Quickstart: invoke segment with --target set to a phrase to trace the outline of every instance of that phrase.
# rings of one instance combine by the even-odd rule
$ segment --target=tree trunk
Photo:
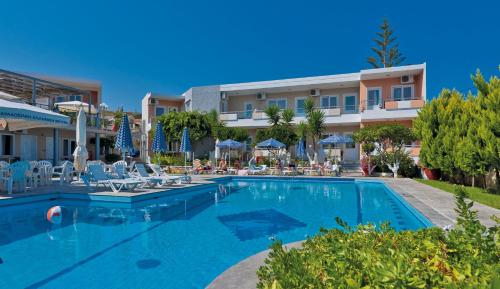
[[[475,187],[475,177],[476,176],[472,175],[472,187]]]

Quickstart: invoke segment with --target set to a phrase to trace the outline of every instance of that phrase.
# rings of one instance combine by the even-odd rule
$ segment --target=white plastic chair
[[[38,166],[40,173],[41,182],[44,184],[49,184],[52,182],[53,166],[51,162],[46,160],[43,160],[38,162]]]

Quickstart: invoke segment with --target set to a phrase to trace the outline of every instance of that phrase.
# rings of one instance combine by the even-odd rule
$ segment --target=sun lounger
[[[251,164],[248,170],[249,174],[253,175],[258,174],[266,174],[268,171],[267,166],[265,165],[258,166],[254,165]]]
[[[144,183],[143,181],[136,179],[128,178],[120,179],[110,178],[104,171],[101,165],[93,164],[87,165],[87,170],[89,174],[89,178],[85,178],[84,180],[89,187],[92,182],[98,187],[100,185],[110,188],[115,193],[119,192],[123,189],[126,189],[132,191],[139,186],[143,185]]]
[[[182,180],[180,176],[170,176],[165,173],[161,168],[159,165],[153,164],[148,164],[148,165],[151,169],[156,177],[160,177],[170,180],[179,184],[183,181]]]
[[[132,173],[132,176],[146,181],[151,185],[155,185],[153,186],[159,185],[161,186],[171,184],[175,181],[175,178],[170,177],[154,176],[150,176],[145,167],[144,164],[140,163],[136,163],[135,168]]]

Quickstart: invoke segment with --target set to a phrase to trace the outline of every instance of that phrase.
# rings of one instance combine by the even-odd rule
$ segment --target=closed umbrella
[[[185,153],[185,157],[184,155],[185,161],[184,166],[186,171],[186,159],[187,153],[191,152],[192,150],[190,141],[189,132],[187,127],[184,127],[182,136],[181,141],[180,152],[181,152]]]
[[[117,149],[121,151],[122,155],[122,159],[126,159],[125,158],[126,151],[130,153],[134,151],[129,123],[128,118],[128,117],[125,113],[122,117],[122,121],[120,125],[120,127],[118,131],[115,143],[115,149]]]
[[[229,150],[229,168],[230,166],[230,160],[231,156],[230,153],[232,148],[235,149],[240,148],[244,145],[242,143],[229,139],[219,143],[217,146],[220,148],[225,148]]]
[[[300,139],[297,144],[296,147],[296,155],[299,159],[303,160],[306,155],[304,140],[302,139]]]
[[[151,149],[154,153],[160,154],[161,153],[165,153],[169,150],[167,145],[165,132],[163,131],[163,127],[161,122],[159,120],[156,125],[155,132],[152,144]],[[159,160],[159,155],[158,157],[158,162]]]
[[[76,140],[77,146],[73,153],[75,170],[79,172],[83,172],[85,170],[86,162],[88,158],[88,153],[86,147],[86,116],[83,108],[80,108],[77,119],[76,130]]]
[[[220,152],[220,148],[218,146],[219,142],[220,143],[219,139],[216,139],[215,144],[215,150],[214,155],[216,163],[217,166],[217,160],[221,157]]]

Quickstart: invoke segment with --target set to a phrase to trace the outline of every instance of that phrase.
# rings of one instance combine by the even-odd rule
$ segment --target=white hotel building
[[[276,105],[283,109],[290,108],[295,111],[295,123],[305,120],[304,113],[304,100],[309,97],[313,98],[316,107],[325,112],[326,136],[333,134],[349,135],[365,126],[384,123],[399,123],[410,127],[416,117],[418,109],[422,107],[426,100],[426,63],[414,65],[364,70],[353,73],[277,80],[215,85],[190,88],[180,96],[165,96],[149,93],[142,99],[142,117],[148,131],[154,123],[155,117],[173,110],[208,111],[214,109],[220,113],[220,117],[228,126],[248,128],[251,139],[255,137],[256,130],[270,126],[263,110],[268,106]],[[344,161],[356,163],[360,157],[358,145],[349,144],[340,146],[343,152]],[[417,142],[408,146],[410,151],[417,158],[419,150]]]

